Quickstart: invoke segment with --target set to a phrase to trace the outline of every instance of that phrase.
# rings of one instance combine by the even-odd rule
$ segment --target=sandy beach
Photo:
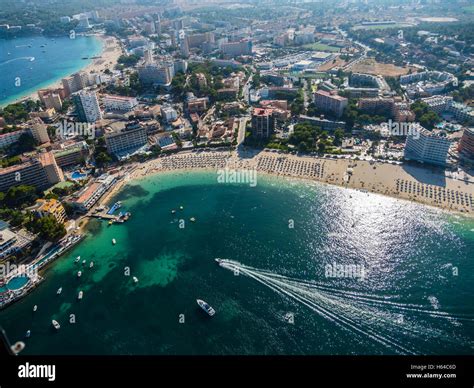
[[[109,199],[130,180],[138,180],[151,175],[166,171],[204,169],[212,170],[228,168],[237,170],[248,169],[283,177],[304,179],[387,196],[400,199],[416,202],[450,211],[473,216],[474,210],[474,181],[472,176],[467,177],[471,182],[466,181],[464,176],[457,179],[446,176],[438,171],[425,167],[406,165],[395,165],[387,163],[311,157],[307,156],[286,155],[270,152],[260,152],[250,151],[238,154],[234,150],[230,155],[228,151],[214,151],[204,152],[188,151],[152,160],[142,164],[135,165],[133,170],[121,184],[117,184],[101,203],[105,203]]]
[[[97,34],[93,35],[102,41],[103,45],[103,49],[100,58],[94,59],[92,63],[91,63],[80,70],[89,73],[102,73],[105,69],[113,70],[118,59],[122,54],[123,50],[119,42],[116,38]],[[30,99],[33,100],[40,100],[36,91],[33,92],[14,101],[11,103],[16,103]],[[50,84],[42,89],[49,89],[62,88],[62,82],[60,80]]]

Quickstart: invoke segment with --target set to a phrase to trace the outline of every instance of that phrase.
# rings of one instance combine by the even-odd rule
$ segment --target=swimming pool
[[[7,284],[7,288],[12,291],[15,291],[20,289],[27,285],[31,279],[27,276],[16,276],[11,279]]]
[[[71,179],[75,180],[79,180],[84,179],[87,177],[87,174],[82,173],[78,171],[74,171],[71,175]]]

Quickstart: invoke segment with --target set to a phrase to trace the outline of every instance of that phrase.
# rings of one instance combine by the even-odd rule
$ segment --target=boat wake
[[[279,294],[303,305],[327,320],[352,333],[367,337],[371,340],[381,344],[393,352],[401,354],[420,354],[412,343],[421,339],[452,342],[465,341],[466,339],[455,337],[441,329],[432,327],[427,321],[423,321],[423,317],[429,317],[439,319],[445,319],[450,324],[460,325],[460,321],[474,321],[473,315],[455,315],[438,310],[432,310],[422,305],[397,302],[394,297],[387,297],[340,289],[324,284],[296,279],[243,265],[235,261],[222,259],[218,261],[220,266],[233,272],[247,276],[266,286]]]
[[[17,57],[19,58],[14,58],[0,63],[0,67],[1,65],[5,65],[12,62],[19,60],[26,60],[31,62],[35,60],[35,57]]]

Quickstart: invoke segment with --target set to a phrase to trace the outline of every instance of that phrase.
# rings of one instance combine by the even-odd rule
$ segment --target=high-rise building
[[[180,42],[180,51],[182,56],[186,58],[188,58],[190,54],[188,40],[186,36],[184,36],[184,37]]]
[[[184,60],[180,59],[174,61],[174,70],[175,74],[178,72],[186,73],[187,71],[188,66],[188,62]]]
[[[42,144],[50,142],[50,139],[47,130],[47,126],[40,121],[42,120],[36,119],[32,122],[30,129],[31,134],[38,144]]]
[[[146,33],[152,35],[150,34],[155,34],[156,30],[155,23],[153,22],[148,22],[150,23],[145,23],[145,28],[144,28]]]
[[[447,160],[448,153],[451,143],[443,131],[429,131],[418,124],[412,124],[411,130],[407,137],[405,145],[404,157],[409,160],[415,160],[424,163],[439,165],[445,165]]]
[[[204,33],[192,34],[187,36],[189,48],[197,48],[201,47],[202,44],[206,42],[215,43],[215,37],[214,33],[210,32],[206,32]]]
[[[111,133],[107,133],[105,136],[105,139],[108,152],[118,157],[123,154],[129,152],[133,152],[147,144],[147,133],[146,128],[141,126],[135,129],[119,131]]]
[[[9,132],[0,134],[0,149],[6,148],[18,142],[18,141],[21,136],[22,135],[27,133],[27,131],[25,130],[16,130],[18,131]]]
[[[5,192],[11,187],[22,185],[28,185],[36,187],[38,189],[45,189],[55,184],[64,180],[64,177],[62,171],[57,165],[53,155],[51,153],[47,152],[31,158],[23,163],[0,169],[0,191]]]
[[[85,91],[81,91],[73,95],[72,98],[75,105],[78,118],[79,121],[84,122],[93,123],[102,118],[102,114],[100,108],[99,103],[96,92],[91,91],[89,92]]]
[[[89,86],[89,77],[87,73],[82,71],[76,73],[69,77],[63,78],[62,81],[66,96],[68,96],[88,86]]]
[[[470,161],[474,161],[474,128],[470,127],[471,128],[466,128],[463,133],[462,137],[459,143],[458,150],[460,155],[463,159],[467,159]]]
[[[152,50],[148,49],[144,51],[144,63],[147,64],[151,64],[155,61],[153,59],[153,54]]]
[[[45,106],[48,109],[52,108],[56,110],[56,111],[60,111],[62,108],[62,99],[61,95],[58,91],[54,90],[46,89],[41,89],[43,90],[38,90],[38,95],[40,100]]]
[[[221,48],[223,53],[230,56],[252,55],[252,41],[247,39],[243,39],[237,42],[230,42],[222,44]]]
[[[252,135],[256,138],[269,138],[274,131],[275,127],[275,121],[272,109],[254,108],[252,112],[251,121],[251,129]]]
[[[348,99],[344,97],[337,95],[337,94],[320,90],[315,93],[314,98],[314,102],[316,107],[324,112],[328,112],[333,113],[337,118],[341,117],[345,108],[348,104]]]
[[[174,63],[171,62],[160,65],[154,63],[150,64],[145,64],[137,68],[139,77],[142,82],[148,84],[166,85],[164,86],[170,85],[170,84],[174,75]]]

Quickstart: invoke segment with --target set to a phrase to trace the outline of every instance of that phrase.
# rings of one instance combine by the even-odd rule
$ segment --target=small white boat
[[[60,329],[60,325],[56,320],[52,320],[52,324],[55,329],[58,330]]]
[[[78,270],[77,277],[81,277],[82,273],[83,272],[79,271]]]
[[[196,300],[199,306],[211,317],[215,315],[215,310],[208,304],[205,301],[198,299]]]
[[[83,291],[81,290],[78,294],[78,300],[81,300],[83,297]]]
[[[37,305],[34,305],[33,310],[35,313],[37,311],[38,307]]]
[[[133,276],[133,279],[134,283],[138,283],[138,281],[139,281],[137,277]]]
[[[81,257],[82,256],[78,256],[75,260],[76,263],[80,261]]]
[[[191,222],[195,222],[197,220],[193,217],[191,217],[190,220]]]
[[[60,295],[62,291],[62,287],[60,287],[57,291],[57,295]]]
[[[86,264],[86,260],[83,260],[82,263],[84,266]]]
[[[93,260],[92,262],[91,260],[89,267],[89,268],[93,268],[94,264]]]
[[[185,208],[182,206],[180,206],[179,209],[182,210]]]
[[[116,240],[114,239],[112,239],[112,244],[115,245],[116,244]]]
[[[31,335],[31,331],[29,330],[28,329],[25,335],[26,338],[29,338]]]
[[[173,209],[171,212],[173,214],[177,213],[175,212],[177,211]]]

